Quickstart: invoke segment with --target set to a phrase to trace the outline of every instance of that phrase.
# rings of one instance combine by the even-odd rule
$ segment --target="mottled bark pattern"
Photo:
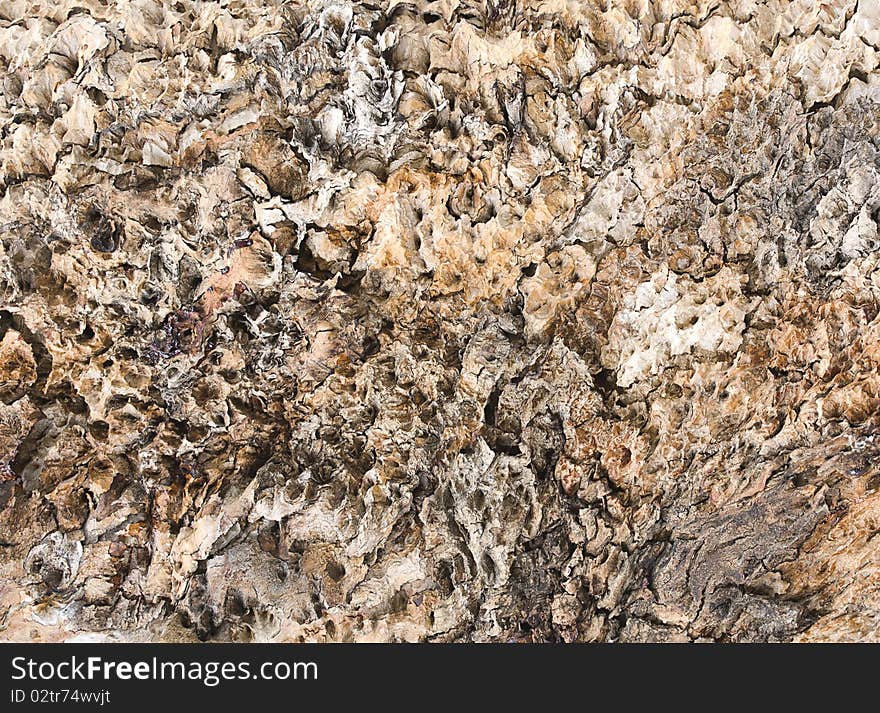
[[[0,639],[155,641],[804,641],[880,639],[880,262],[880,2],[876,0],[432,0],[0,0]]]

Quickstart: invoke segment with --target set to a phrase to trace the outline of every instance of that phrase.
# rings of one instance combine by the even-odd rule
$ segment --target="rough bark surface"
[[[773,641],[880,640],[880,258],[880,2],[874,1],[563,0],[265,0],[0,0],[0,638],[7,640],[460,641]]]

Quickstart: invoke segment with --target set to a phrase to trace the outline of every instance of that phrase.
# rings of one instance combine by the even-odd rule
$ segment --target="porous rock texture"
[[[880,252],[880,2],[876,0],[217,0],[1,0],[0,10],[0,639],[23,641],[815,641],[880,639]]]

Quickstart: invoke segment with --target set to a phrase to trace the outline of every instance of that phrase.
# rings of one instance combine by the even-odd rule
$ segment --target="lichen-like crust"
[[[768,641],[880,640],[880,241],[880,0],[43,0],[0,1],[0,640],[157,641]]]

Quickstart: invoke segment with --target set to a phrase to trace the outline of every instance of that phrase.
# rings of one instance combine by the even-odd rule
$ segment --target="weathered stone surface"
[[[880,306],[880,4],[875,0],[689,0],[440,2],[112,0],[2,0],[0,18],[0,640],[468,641],[823,641],[880,639]]]

